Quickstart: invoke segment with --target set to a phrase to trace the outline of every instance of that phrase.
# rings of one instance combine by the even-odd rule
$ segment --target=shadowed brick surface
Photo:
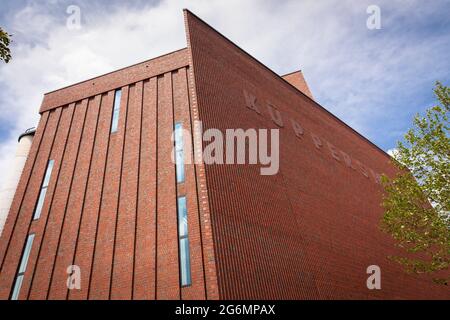
[[[407,275],[394,263],[387,260],[387,256],[395,254],[392,240],[378,229],[381,214],[381,188],[372,172],[392,174],[394,170],[387,155],[305,95],[294,88],[188,11],[185,11],[189,35],[188,46],[191,55],[199,113],[205,130],[209,128],[280,128],[280,170],[276,176],[261,176],[258,165],[206,165],[207,186],[210,202],[220,299],[364,299],[449,298],[448,289],[432,283],[429,278]],[[368,290],[366,286],[366,268],[373,264],[381,266],[382,290]],[[247,108],[243,89],[256,97],[261,114]],[[297,73],[283,78],[309,95]],[[281,116],[281,126],[272,121],[267,102],[274,106]],[[304,133],[296,135],[291,124],[291,119],[301,124]]]

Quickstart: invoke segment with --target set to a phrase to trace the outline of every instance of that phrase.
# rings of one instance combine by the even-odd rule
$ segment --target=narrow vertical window
[[[190,257],[188,231],[187,216],[186,197],[178,197],[178,216],[179,234],[180,268],[181,286],[190,286],[191,282]]]
[[[175,126],[175,149],[176,155],[175,153],[176,159],[176,175],[177,183],[181,183],[184,182],[185,178],[184,169],[184,159],[183,138],[183,131],[182,124],[180,123],[176,123]]]
[[[42,184],[37,203],[33,217],[33,220],[36,220],[40,218],[41,213],[43,206],[45,198],[48,185],[50,180],[53,167],[54,163],[54,160],[49,160],[45,174],[44,180]]]
[[[119,117],[120,113],[121,93],[121,89],[117,89],[115,92],[114,101],[114,106],[112,119],[111,132],[112,133],[116,132],[118,128]]]
[[[13,300],[17,300],[19,296],[22,284],[28,261],[32,246],[35,234],[30,234],[27,239],[27,240],[22,256],[18,273],[16,277],[12,295],[11,298]]]

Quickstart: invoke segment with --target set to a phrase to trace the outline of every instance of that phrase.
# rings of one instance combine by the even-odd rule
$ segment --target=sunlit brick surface
[[[176,185],[174,165],[171,160],[172,145],[171,134],[175,122],[181,121],[187,130],[191,127],[188,50],[184,49],[164,56],[47,94],[41,107],[42,118],[1,240],[1,255],[0,298],[9,299],[26,235],[30,233],[36,234],[19,299],[205,299],[207,295],[203,269],[215,261],[204,262],[195,171],[194,165],[185,165],[186,182]],[[176,204],[176,195],[186,195],[188,204],[192,283],[189,287],[180,287]],[[55,159],[55,166],[40,219],[32,222],[32,214],[48,159]],[[114,90],[122,88],[121,106],[118,131],[110,134]],[[66,268],[73,263],[81,268],[81,290],[68,290]]]

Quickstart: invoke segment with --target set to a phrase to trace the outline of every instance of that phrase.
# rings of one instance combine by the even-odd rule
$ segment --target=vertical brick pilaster
[[[137,220],[134,280],[133,299],[155,299],[156,289],[156,190],[157,171],[156,169],[157,145],[157,78],[155,77],[143,83],[142,123],[141,134],[140,165],[139,172],[139,188]]]
[[[176,202],[175,175],[175,167],[171,157],[173,149],[173,143],[171,139],[173,131],[173,107],[172,78],[171,73],[165,73],[163,77],[158,77],[158,111],[157,164],[157,255],[156,279],[157,291],[156,299],[180,299],[179,276],[178,249],[177,221]]]
[[[95,254],[92,271],[89,299],[110,299],[114,243],[116,229],[118,205],[119,201],[122,166],[123,146],[126,128],[127,107],[128,97],[128,87],[123,87],[122,91],[118,130],[110,134],[110,138],[102,199],[95,249]]]
[[[86,192],[86,196],[80,228],[76,251],[75,250],[74,264],[80,267],[81,275],[81,286],[80,290],[71,290],[69,293],[69,299],[83,300],[88,298],[89,286],[94,255],[95,242],[96,238],[100,207],[102,196],[103,184],[110,131],[114,91],[108,93],[102,95],[101,103],[94,148],[92,158],[91,168]]]
[[[141,110],[142,98],[142,82],[138,82],[136,85],[130,86],[129,95],[127,117],[127,127],[124,144],[123,165],[121,180],[119,205],[113,263],[113,273],[111,293],[111,299],[131,299],[133,291],[134,251],[136,223],[136,216],[138,185],[140,138]]]
[[[203,249],[202,244],[202,233],[200,227],[200,219],[198,205],[199,200],[197,191],[195,163],[186,163],[184,167],[185,171],[185,181],[179,184],[177,191],[179,196],[186,196],[187,205],[188,227],[188,233],[190,252],[190,265],[192,282],[190,286],[181,288],[181,298],[184,300],[197,299],[205,299],[206,295],[205,289]],[[182,68],[173,74],[174,89],[174,104],[175,122],[181,122],[184,130],[186,130],[192,134],[187,73],[187,68]],[[186,156],[193,159],[193,144],[191,139],[184,142],[184,151]]]
[[[217,263],[214,244],[211,220],[210,206],[204,162],[196,165],[196,173],[199,202],[200,216],[200,222],[202,233],[202,241],[205,267],[206,298],[212,300],[219,299],[219,289],[218,284],[216,263]],[[203,120],[200,118],[195,75],[195,64],[194,66],[191,38],[191,28],[188,19],[188,11],[185,9],[184,14],[185,29],[187,42],[189,63],[188,76],[188,82],[190,102],[190,106],[191,122]],[[202,152],[202,143],[201,141],[195,145],[194,152]]]
[[[74,109],[73,122],[82,125],[72,125],[67,142],[67,144],[62,161],[59,176],[48,217],[47,226],[44,231],[42,242],[40,248],[41,248],[33,278],[29,295],[29,299],[46,299],[51,281],[51,274],[56,256],[58,243],[68,199],[70,194],[70,189],[73,178],[73,174],[77,158],[87,106],[87,99],[81,103],[75,104]]]
[[[57,253],[53,268],[50,289],[48,296],[49,299],[66,299],[67,295],[67,280],[68,276],[67,269],[72,264],[83,212],[83,208],[86,194],[87,181],[90,173],[91,159],[96,131],[100,105],[101,95],[97,95],[96,97],[88,100],[87,113],[85,118],[81,140],[74,172],[73,180],[65,214],[64,221],[57,249]]]
[[[62,112],[60,121],[53,148],[50,157],[54,162],[53,168],[50,181],[47,190],[44,204],[42,209],[40,218],[32,221],[29,233],[34,233],[35,236],[26,271],[19,298],[27,299],[30,292],[30,288],[34,278],[35,268],[41,252],[43,236],[44,236],[48,220],[50,208],[52,207],[55,193],[59,181],[60,172],[71,126],[74,112],[74,104],[62,108]]]

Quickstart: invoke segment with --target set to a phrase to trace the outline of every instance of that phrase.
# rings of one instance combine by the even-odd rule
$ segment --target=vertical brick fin
[[[122,174],[121,181],[121,187],[117,222],[116,241],[114,255],[114,263],[111,294],[111,299],[132,299],[133,284],[135,229],[136,208],[138,189],[138,179],[140,139],[141,104],[142,94],[142,81],[134,85],[130,86],[129,95],[126,136],[125,136]]]
[[[36,267],[31,285],[31,289],[29,293],[29,299],[46,299],[51,280],[52,271],[56,257],[58,244],[67,203],[70,193],[70,189],[72,182],[73,174],[77,158],[87,106],[87,100],[73,106],[74,113],[66,148],[64,154],[60,167],[59,175],[51,206],[47,220],[47,226],[44,232]]]
[[[137,223],[135,257],[134,282],[134,291],[133,299],[142,300],[155,299],[155,277],[156,273],[155,266],[156,261],[155,257],[156,251],[156,187],[156,141],[157,121],[156,117],[157,101],[157,78],[155,77],[143,83],[142,119],[141,138],[138,198]]]
[[[42,209],[41,215],[39,219],[32,222],[29,233],[34,233],[35,236],[31,253],[29,259],[26,273],[22,284],[21,293],[19,298],[28,298],[30,292],[30,288],[34,278],[36,264],[41,255],[42,242],[48,221],[49,213],[53,204],[53,200],[58,183],[63,159],[67,145],[67,141],[72,123],[74,111],[74,103],[69,106],[62,108],[62,113],[58,129],[53,148],[49,159],[54,159],[54,164],[51,177],[46,194],[46,200]]]
[[[4,227],[0,240],[0,273],[3,266],[4,258],[17,222],[18,214],[23,203],[24,198],[29,185],[29,181],[32,177],[32,173],[45,131],[46,125],[47,125],[50,112],[44,112],[41,117],[30,149],[30,151],[26,161],[13,199]]]
[[[177,191],[179,196],[186,196],[187,204],[188,228],[190,255],[190,263],[192,284],[181,289],[181,297],[183,300],[202,299],[206,299],[205,291],[204,268],[202,241],[201,231],[199,221],[198,199],[194,164],[187,163],[184,168],[185,170],[185,182],[181,184]],[[174,122],[181,122],[184,130],[187,130],[192,135],[192,131],[190,118],[189,93],[186,67],[173,74],[174,98]],[[184,147],[186,156],[193,158],[192,144]],[[186,153],[191,150],[191,154]]]
[[[95,243],[99,213],[102,196],[102,191],[104,187],[103,181],[104,177],[110,129],[114,92],[112,90],[107,94],[102,95],[100,110],[98,121],[91,166],[87,187],[82,219],[74,259],[74,265],[80,266],[81,276],[81,290],[71,290],[69,293],[69,299],[85,300],[88,296],[94,253]]]
[[[35,206],[40,190],[55,137],[62,108],[50,113],[48,121],[37,156],[33,171],[34,172],[29,181],[27,191],[24,197],[23,204],[20,208],[13,233],[12,233],[9,245],[6,249],[4,260],[1,271],[0,284],[1,292],[1,299],[8,299],[10,295],[15,277],[27,237]]]
[[[110,139],[105,174],[103,191],[100,211],[95,249],[95,253],[92,270],[89,295],[88,299],[103,300],[110,298],[110,288],[112,273],[113,256],[116,227],[120,185],[122,166],[123,145],[126,127],[127,104],[128,98],[128,86],[122,88],[121,105],[120,110],[118,130],[110,135]],[[111,113],[113,107],[111,104]]]
[[[174,144],[171,140],[173,129],[173,104],[172,77],[171,73],[165,73],[163,77],[158,77],[158,147],[157,154],[158,158],[157,181],[157,190],[158,194],[157,209],[157,266],[156,270],[157,274],[157,299],[180,299],[178,251],[177,222],[175,176],[175,166],[171,158],[172,149]]]
[[[73,181],[67,205],[64,222],[61,233],[55,262],[53,268],[53,273],[48,298],[54,300],[66,299],[67,295],[67,277],[68,279],[67,269],[72,263],[83,211],[83,207],[86,193],[87,180],[90,172],[91,157],[93,148],[98,119],[101,95],[97,95],[94,99],[88,99],[87,113],[85,118],[81,141],[73,177]]]
[[[202,230],[202,238],[205,267],[206,299],[215,300],[219,299],[219,291],[217,275],[217,262],[215,251],[215,244],[213,240],[213,236],[211,219],[209,198],[206,180],[205,167],[203,163],[196,165],[196,175],[200,214],[200,223]],[[192,15],[188,10],[184,10],[184,16],[186,36],[187,42],[189,63],[188,76],[189,94],[191,103],[190,107],[191,117],[191,122],[202,120],[200,119],[199,110],[195,72],[198,62],[194,61],[193,52],[192,35],[192,26]],[[193,152],[201,152],[201,145],[197,145]]]
[[[301,299],[301,289],[307,281],[297,275],[301,271],[307,266],[303,250],[295,250],[303,241],[299,233],[295,214],[285,189],[283,175],[262,176],[257,165],[205,165],[206,180],[216,254],[220,299]],[[266,78],[269,72],[256,61],[236,47],[224,37],[188,11],[185,12],[189,30],[188,49],[192,57],[193,68],[199,116],[203,122],[204,129],[217,128],[224,132],[229,128],[256,129],[276,128],[275,124],[246,108],[243,91],[254,78]],[[277,78],[277,84],[293,90]],[[268,92],[272,89],[267,87],[264,91]]]

